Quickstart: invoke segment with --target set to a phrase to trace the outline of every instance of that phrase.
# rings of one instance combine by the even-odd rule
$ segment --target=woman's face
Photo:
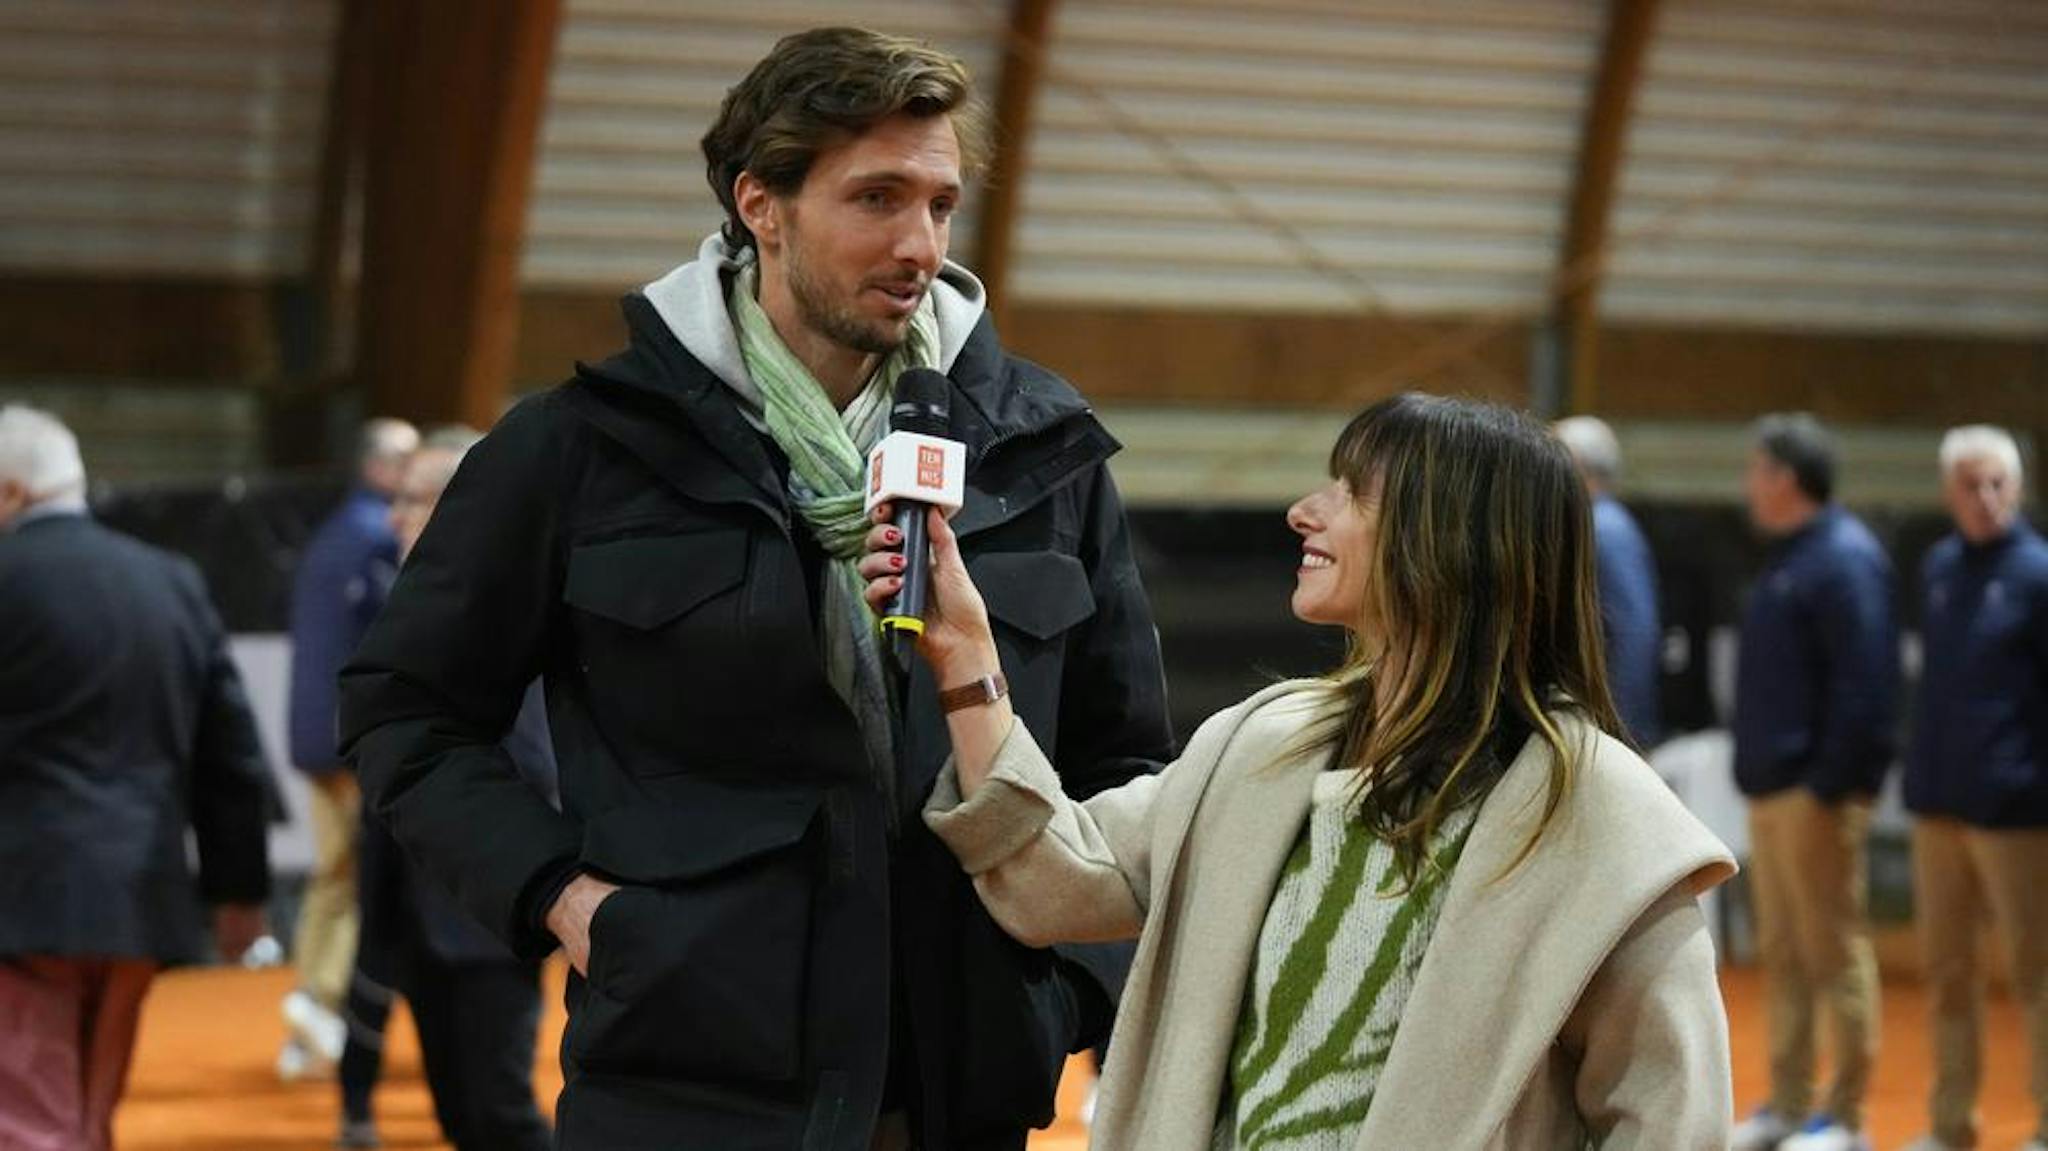
[[[1356,628],[1361,626],[1379,518],[1379,485],[1356,497],[1347,481],[1337,479],[1298,500],[1287,512],[1287,523],[1302,539],[1301,559],[1291,605],[1294,615],[1305,622]]]

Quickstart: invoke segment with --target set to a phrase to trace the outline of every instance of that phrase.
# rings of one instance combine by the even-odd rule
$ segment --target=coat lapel
[[[1168,923],[1205,925],[1199,938],[1168,931],[1149,933],[1136,961],[1130,986],[1148,992],[1141,1008],[1157,1022],[1149,1066],[1127,1069],[1113,1077],[1133,1086],[1138,1098],[1114,1101],[1116,1113],[1138,1119],[1150,1147],[1208,1147],[1246,984],[1272,891],[1305,822],[1321,757],[1295,757],[1275,764],[1271,760],[1300,728],[1300,717],[1280,718],[1271,713],[1295,711],[1284,704],[1250,718],[1222,755],[1162,873],[1154,873],[1153,891],[1165,894],[1148,912]],[[1203,844],[1229,844],[1229,851],[1179,851],[1190,837]],[[1112,1063],[1123,1049],[1112,1044]]]
[[[1515,1109],[1590,980],[1627,930],[1653,902],[1690,877],[1720,878],[1731,870],[1723,846],[1687,815],[1650,769],[1579,719],[1565,720],[1567,741],[1587,741],[1572,794],[1545,833],[1540,849],[1509,871],[1542,814],[1550,756],[1547,745],[1533,736],[1485,801],[1417,977],[1356,1147],[1363,1151],[1424,1146],[1460,1150],[1488,1148]]]

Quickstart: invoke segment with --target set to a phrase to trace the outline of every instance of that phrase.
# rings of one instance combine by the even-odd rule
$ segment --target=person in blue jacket
[[[337,675],[382,607],[397,572],[398,546],[389,522],[391,500],[419,438],[416,430],[404,421],[382,419],[366,422],[359,437],[356,484],[310,539],[295,576],[290,613],[292,656],[288,701],[288,738],[291,761],[306,777],[315,856],[297,919],[292,954],[300,982],[281,1005],[289,1033],[276,1065],[285,1080],[328,1074],[342,1053],[347,1029],[339,1013],[355,959],[358,925],[355,879],[359,789],[338,748]]]
[[[1865,525],[1833,501],[1836,456],[1831,435],[1804,413],[1765,416],[1758,424],[1744,485],[1752,524],[1771,541],[1767,559],[1748,596],[1741,627],[1734,726],[1736,784],[1749,800],[1751,843],[1749,870],[1767,989],[1771,1091],[1769,1103],[1734,1132],[1734,1151],[1865,1151],[1862,1111],[1878,1046],[1879,988],[1867,908],[1866,843],[1871,806],[1895,753],[1898,649],[1890,559]],[[1823,1003],[1830,1028],[1834,1080],[1814,1112],[1815,1031]]]
[[[437,1120],[445,1138],[458,1151],[548,1151],[551,1129],[537,1108],[532,1079],[541,1003],[538,959],[516,957],[432,877],[413,864],[372,810],[364,810],[358,865],[361,926],[355,974],[347,1003],[349,1038],[339,1070],[343,1115],[336,1148],[379,1147],[371,1096],[381,1072],[383,1038],[394,991],[408,1001]],[[411,457],[393,501],[391,521],[403,560],[414,548],[464,456],[483,436],[459,424],[429,431]],[[533,682],[502,744],[522,779],[558,807],[559,779],[540,681]]]
[[[1591,497],[1600,611],[1609,681],[1618,710],[1630,737],[1640,748],[1652,748],[1661,738],[1659,693],[1661,624],[1654,558],[1644,534],[1626,507],[1612,493],[1623,464],[1618,439],[1607,423],[1593,416],[1576,416],[1559,421],[1554,431],[1573,456]]]
[[[1916,913],[1930,984],[1935,1078],[1930,1100],[1931,1132],[1909,1151],[1949,1151],[1977,1146],[1976,1102],[1981,1064],[1981,986],[1975,946],[1986,915],[1998,923],[2008,948],[2014,989],[2026,1019],[2038,1131],[2022,1151],[2048,1151],[2048,905],[2038,887],[2048,870],[2048,543],[2021,517],[2022,469],[2017,443],[2002,429],[1979,425],[1953,429],[1944,438],[1939,453],[1944,498],[1957,530],[1931,548],[1922,566],[1924,659],[1905,778],[1905,802],[1914,815],[1913,846]]]

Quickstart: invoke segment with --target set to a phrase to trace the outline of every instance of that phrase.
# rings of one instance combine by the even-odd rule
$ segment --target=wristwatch
[[[1004,698],[1008,693],[1009,687],[1002,673],[999,671],[979,678],[965,685],[941,691],[938,696],[944,712],[950,713],[970,707],[990,705]]]

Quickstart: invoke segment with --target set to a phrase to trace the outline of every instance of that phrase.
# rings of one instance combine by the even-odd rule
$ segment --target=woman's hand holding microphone
[[[957,541],[942,512],[927,511],[931,569],[923,632],[916,643],[919,656],[927,663],[942,694],[1002,673],[984,601],[966,570]],[[963,798],[972,794],[985,777],[1015,718],[1007,698],[972,693],[976,698],[947,712]],[[865,599],[878,614],[900,589],[906,564],[922,560],[901,554],[902,533],[893,526],[894,506],[885,502],[874,508],[866,553],[857,566],[867,584]]]

